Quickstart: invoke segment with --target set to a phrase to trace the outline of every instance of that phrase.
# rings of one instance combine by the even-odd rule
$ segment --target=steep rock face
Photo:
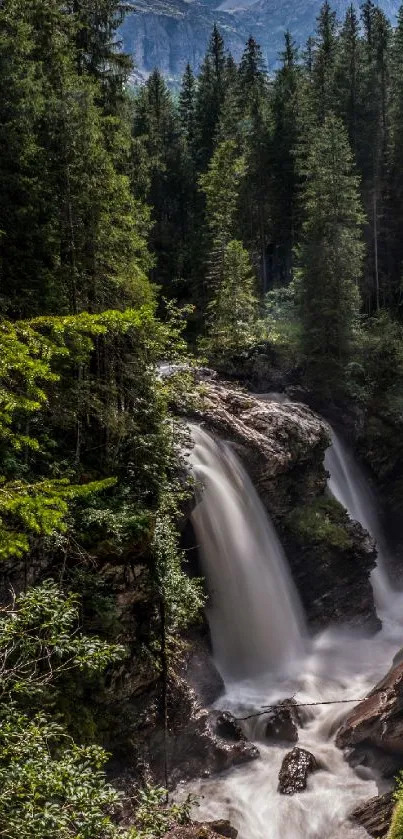
[[[125,51],[132,55],[135,61],[135,69],[134,78],[141,80],[147,77],[156,67],[170,80],[177,83],[182,76],[188,61],[195,70],[199,69],[204,57],[214,22],[218,23],[225,38],[226,44],[237,60],[241,57],[246,37],[237,31],[236,21],[230,15],[216,11],[213,6],[219,5],[205,2],[180,0],[132,0],[131,5],[132,10],[127,16],[121,31]]]
[[[394,772],[399,766],[403,767],[403,662],[393,667],[384,678],[376,686],[366,699],[354,708],[352,712],[348,715],[338,733],[336,743],[341,748],[347,748],[350,760],[362,755],[362,762],[368,754],[369,760],[373,759],[374,753],[392,755],[396,760]]]
[[[325,422],[302,404],[282,404],[264,401],[224,383],[213,381],[203,383],[203,395],[194,414],[213,433],[224,439],[232,442],[251,476],[256,489],[274,519],[278,519],[300,502],[302,493],[305,501],[323,492],[326,486],[326,475],[323,465],[324,452],[329,444],[329,431]]]
[[[324,467],[324,454],[330,440],[328,424],[305,405],[298,403],[281,403],[262,400],[223,382],[208,379],[202,383],[202,394],[191,419],[202,422],[212,433],[233,444],[278,530],[309,620],[313,626],[322,626],[332,622],[348,622],[374,629],[380,626],[376,616],[369,576],[377,560],[374,545],[366,532],[358,524],[351,522],[340,504],[326,496],[327,474]]]

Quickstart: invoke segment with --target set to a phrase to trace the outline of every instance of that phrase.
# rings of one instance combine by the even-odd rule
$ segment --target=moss
[[[302,545],[311,544],[316,544],[349,551],[353,546],[352,538],[346,529],[347,519],[346,513],[339,503],[333,499],[323,498],[316,499],[310,504],[300,506],[294,509],[287,519],[288,530]]]
[[[399,800],[395,808],[389,833],[387,839],[403,839],[403,802]]]

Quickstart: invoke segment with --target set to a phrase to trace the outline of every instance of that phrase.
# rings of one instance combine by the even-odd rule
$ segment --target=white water
[[[358,465],[345,445],[332,429],[332,444],[326,452],[325,466],[330,475],[328,485],[331,492],[334,496],[346,509],[352,519],[359,522],[372,536],[376,543],[378,556],[377,565],[372,574],[372,582],[376,604],[380,614],[390,612],[395,595],[387,573],[387,549],[376,506],[376,501],[370,487]]]
[[[215,661],[226,683],[270,672],[288,672],[304,653],[307,635],[297,592],[293,583],[280,543],[250,480],[232,449],[224,443],[219,443],[203,430],[194,425],[191,432],[196,443],[191,458],[194,475],[202,482],[204,489],[201,500],[195,508],[192,519],[199,544],[204,573],[209,587],[210,601],[208,615]]]
[[[274,650],[269,639],[269,656],[265,657],[263,646],[265,634],[253,621],[266,621],[263,598],[272,617],[280,602],[283,607],[284,585],[277,591],[273,583],[263,582],[262,559],[266,546],[259,540],[259,558],[255,563],[255,528],[251,506],[241,494],[250,492],[250,484],[233,453],[199,437],[193,461],[199,475],[204,477],[206,489],[197,513],[199,519],[198,532],[205,561],[206,575],[213,573],[216,597],[210,617],[215,649],[217,642],[227,670],[226,694],[217,704],[239,716],[246,716],[279,699],[293,696],[300,703],[353,699],[351,704],[318,705],[304,708],[304,723],[299,732],[299,745],[313,753],[323,768],[309,777],[307,791],[291,796],[280,796],[277,791],[278,775],[283,757],[293,746],[276,742],[270,744],[264,739],[265,716],[243,723],[247,736],[259,746],[261,759],[223,775],[194,783],[191,788],[200,798],[201,807],[194,813],[197,819],[229,818],[239,832],[239,839],[363,839],[368,833],[347,819],[354,808],[385,788],[369,769],[352,770],[334,744],[335,733],[343,718],[386,672],[403,641],[403,601],[391,592],[389,584],[383,590],[391,600],[382,602],[383,631],[368,639],[346,628],[329,629],[319,634],[299,658],[298,675],[284,675],[291,649],[291,663],[295,665],[295,621],[292,633],[279,616],[281,631],[275,634],[280,649]],[[348,509],[351,516],[366,516],[366,524],[381,545],[381,532],[374,532],[378,519],[369,492],[355,466],[347,467],[343,451],[338,447],[327,456],[331,490]],[[251,664],[252,678],[239,680],[237,657],[238,642],[245,667],[247,655],[260,661],[258,668]],[[225,605],[226,586],[232,586],[241,566],[243,579],[234,589],[238,604],[236,611],[230,606],[233,588]],[[235,519],[241,509],[246,536]],[[268,530],[266,557],[274,534]],[[256,613],[250,605],[255,596],[259,604]],[[227,492],[234,497],[231,506],[226,496]],[[290,580],[285,572],[286,590]],[[253,585],[249,585],[249,573],[253,578]],[[257,645],[251,633],[256,631]],[[257,500],[253,494],[252,509]]]

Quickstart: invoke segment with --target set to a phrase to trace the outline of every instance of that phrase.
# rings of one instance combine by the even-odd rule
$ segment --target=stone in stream
[[[376,767],[379,763],[379,770],[386,776],[395,774],[398,769],[403,767],[403,662],[391,668],[384,679],[380,681],[366,699],[357,705],[346,718],[337,735],[336,746],[347,750],[346,757],[354,766],[360,763]],[[388,772],[384,765],[385,759],[391,764]]]
[[[286,795],[291,795],[306,790],[308,776],[318,770],[318,764],[314,755],[307,751],[296,746],[291,752],[287,753],[283,760],[279,775],[279,780],[278,789],[279,793]]]
[[[279,703],[276,707],[272,708],[268,715],[265,732],[267,738],[280,740],[295,743],[298,741],[298,728],[301,724],[301,720],[296,705],[295,700],[287,699]]]
[[[389,792],[383,795],[375,797],[367,801],[354,810],[350,817],[351,820],[363,826],[370,836],[374,837],[374,839],[384,839],[388,834],[390,827],[395,803],[393,792]]]
[[[223,711],[218,714],[215,721],[215,728],[216,734],[220,737],[233,742],[242,742],[247,740],[238,721],[229,711]]]

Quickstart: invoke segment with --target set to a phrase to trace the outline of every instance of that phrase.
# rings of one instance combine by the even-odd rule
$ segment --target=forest
[[[237,380],[256,357],[318,410],[360,414],[365,420],[357,445],[397,515],[403,510],[403,6],[395,27],[371,0],[340,19],[326,1],[305,49],[298,51],[288,31],[275,74],[267,73],[258,44],[251,36],[237,65],[216,25],[197,77],[188,65],[179,92],[172,92],[157,69],[141,87],[131,85],[133,58],[122,52],[118,33],[126,11],[118,0],[0,0],[0,558],[0,835],[6,839],[140,839],[163,836],[174,824],[188,824],[191,802],[163,804],[165,793],[152,779],[143,787],[123,783],[118,769],[127,720],[113,711],[113,693],[124,684],[134,659],[139,679],[151,683],[150,705],[165,726],[184,638],[203,620],[204,590],[200,576],[188,573],[180,524],[193,496],[192,482],[182,464],[189,435],[182,419],[203,396],[203,384],[194,383],[200,366]],[[129,589],[137,584],[133,568],[144,567],[146,596],[136,620],[136,638],[118,614],[110,580],[118,567]],[[403,798],[396,811],[392,839],[403,838]],[[179,371],[174,377],[160,374],[166,364]],[[116,749],[109,730],[120,726]]]

